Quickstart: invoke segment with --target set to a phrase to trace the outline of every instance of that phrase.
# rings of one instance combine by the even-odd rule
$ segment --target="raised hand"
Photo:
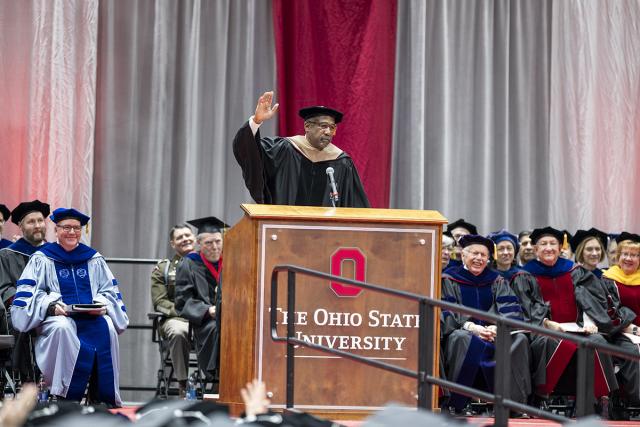
[[[257,415],[266,413],[268,410],[268,405],[271,403],[267,393],[265,384],[261,381],[255,379],[251,382],[246,384],[245,388],[241,389],[241,395],[245,405],[245,412],[248,417],[254,417]]]
[[[266,120],[271,119],[275,115],[279,108],[279,104],[272,105],[274,91],[270,91],[264,93],[258,100],[253,120],[257,124],[259,124]]]

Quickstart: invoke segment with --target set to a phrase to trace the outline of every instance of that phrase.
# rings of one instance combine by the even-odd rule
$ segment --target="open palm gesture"
[[[275,115],[279,108],[279,104],[272,105],[274,91],[270,91],[264,93],[258,100],[255,112],[254,118],[254,122],[258,124],[262,123],[263,121],[271,119]]]

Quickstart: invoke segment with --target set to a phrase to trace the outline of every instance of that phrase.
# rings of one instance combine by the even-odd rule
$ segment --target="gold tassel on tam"
[[[494,252],[493,257],[496,262],[498,258],[498,252],[497,245],[498,244],[494,243]]]
[[[568,247],[568,239],[566,231],[564,234],[563,232],[563,237],[562,250],[566,250]]]

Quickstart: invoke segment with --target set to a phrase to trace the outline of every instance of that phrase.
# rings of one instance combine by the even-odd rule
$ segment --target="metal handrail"
[[[108,263],[132,264],[147,264],[151,265],[156,264],[162,259],[154,259],[132,258],[125,258],[109,257],[104,260]]]
[[[495,425],[502,426],[508,424],[509,410],[528,413],[543,418],[563,423],[570,422],[568,418],[524,404],[509,399],[510,378],[510,364],[511,330],[525,330],[541,335],[573,342],[578,345],[578,371],[585,374],[577,376],[576,401],[576,416],[584,416],[593,412],[593,363],[595,350],[615,356],[640,361],[640,354],[630,352],[609,344],[597,343],[583,337],[553,330],[536,325],[502,317],[497,315],[442,300],[437,300],[418,294],[388,288],[288,264],[274,266],[271,279],[271,302],[270,323],[272,340],[287,343],[286,376],[286,408],[293,408],[294,390],[295,346],[297,345],[336,355],[412,378],[418,381],[418,407],[428,409],[432,398],[432,386],[437,385],[471,397],[478,398],[494,403]],[[419,306],[419,315],[418,372],[387,363],[295,338],[295,322],[291,321],[287,322],[287,337],[278,336],[277,327],[278,274],[284,271],[288,272],[287,291],[287,313],[295,313],[295,291],[297,274],[328,280],[418,302]],[[433,376],[433,350],[431,346],[434,336],[434,327],[427,324],[427,320],[440,321],[434,317],[434,308],[461,313],[495,324],[497,328],[495,357],[496,361],[496,380],[493,394]]]
[[[125,258],[124,258],[110,257],[105,259],[106,263],[117,264],[146,265],[153,265],[158,263],[160,259]],[[120,388],[121,390],[132,391],[156,391],[156,387],[144,386],[137,386],[121,385]],[[127,328],[129,330],[152,330],[154,326],[147,324],[129,324]]]

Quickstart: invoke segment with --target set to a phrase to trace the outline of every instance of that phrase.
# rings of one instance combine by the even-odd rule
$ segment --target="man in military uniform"
[[[185,394],[188,372],[190,344],[188,335],[189,325],[188,320],[179,317],[175,307],[175,284],[177,267],[183,257],[194,250],[194,243],[195,239],[192,231],[187,224],[183,223],[173,227],[170,232],[170,243],[175,252],[173,259],[164,259],[159,262],[154,269],[151,276],[151,295],[154,309],[167,317],[160,325],[160,333],[169,343],[169,350],[173,366],[174,373],[179,383],[179,392],[181,396]]]

